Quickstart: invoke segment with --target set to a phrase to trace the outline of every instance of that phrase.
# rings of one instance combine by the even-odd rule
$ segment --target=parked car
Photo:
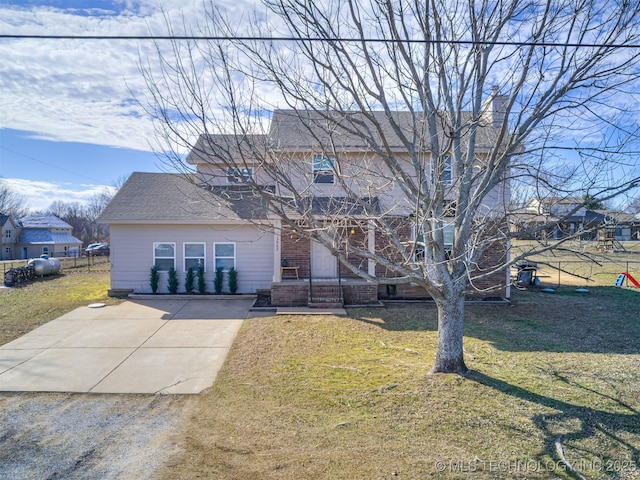
[[[91,243],[93,244],[89,244],[85,249],[85,254],[87,254],[88,255],[90,250],[94,249],[103,245],[105,244],[101,243]]]
[[[102,244],[102,245],[95,247],[91,249],[87,249],[86,251],[88,256],[106,256],[110,255],[110,246],[105,244]]]

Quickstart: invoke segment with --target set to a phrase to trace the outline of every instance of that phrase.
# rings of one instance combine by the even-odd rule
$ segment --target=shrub
[[[157,293],[159,282],[159,270],[157,266],[158,265],[155,265],[151,267],[150,274],[150,283],[151,289],[154,294]]]
[[[216,269],[214,283],[215,294],[220,294],[222,291],[224,274],[223,269],[223,267],[217,267]]]
[[[192,293],[194,286],[195,275],[194,271],[192,267],[189,267],[186,273],[184,286],[185,288],[185,292],[188,294]]]
[[[178,281],[176,269],[172,267],[172,268],[169,269],[168,274],[168,289],[170,294],[176,294],[178,289]]]
[[[238,273],[236,269],[235,268],[231,268],[228,273],[229,279],[229,289],[231,294],[235,294],[236,293],[238,288],[237,277]]]
[[[206,285],[204,275],[204,266],[200,265],[197,270],[197,279],[198,291],[201,295],[206,293]]]

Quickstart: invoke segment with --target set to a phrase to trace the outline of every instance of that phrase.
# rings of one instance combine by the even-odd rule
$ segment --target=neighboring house
[[[72,229],[71,225],[52,215],[47,215],[43,216],[29,216],[20,220],[20,233],[17,248],[20,248],[20,258],[24,259],[40,257],[42,255],[47,255],[51,257],[75,257],[81,254],[82,242],[72,235]]]
[[[0,260],[12,260],[16,259],[18,254],[16,246],[17,244],[19,233],[19,229],[15,222],[7,215],[0,213]]]
[[[320,243],[300,235],[294,225],[286,225],[268,211],[244,182],[250,180],[292,202],[304,202],[320,222],[338,215],[342,220],[343,237],[371,252],[382,252],[385,247],[368,220],[372,214],[394,218],[398,234],[410,245],[417,245],[414,257],[419,262],[421,240],[411,215],[412,205],[402,204],[401,183],[390,176],[375,153],[357,137],[344,134],[340,137],[340,171],[336,167],[336,157],[322,153],[323,138],[296,112],[278,109],[273,115],[269,135],[252,137],[245,152],[240,137],[217,135],[215,144],[219,147],[228,141],[227,153],[237,158],[241,168],[230,169],[216,159],[217,153],[210,148],[209,137],[201,136],[186,161],[195,166],[202,187],[178,174],[134,172],[99,216],[99,221],[110,226],[112,292],[150,292],[149,271],[154,264],[161,269],[160,292],[167,293],[167,270],[173,266],[177,271],[182,292],[184,275],[189,267],[204,266],[207,290],[211,291],[215,267],[234,268],[238,271],[239,293],[254,293],[261,289],[270,290],[273,305],[303,305],[313,302],[313,295],[336,296],[329,290],[341,289],[340,298],[346,304],[373,303],[384,297],[425,297],[425,291],[412,285],[389,286],[385,283],[386,269],[372,261],[361,258],[348,259],[380,280],[375,282],[365,281],[340,264],[331,252]],[[308,196],[294,200],[290,190],[267,175],[261,167],[262,161],[275,161],[294,183],[294,190],[306,192]],[[493,287],[486,296],[505,296],[506,272],[487,278],[481,287]],[[509,193],[506,185],[500,185],[488,199],[487,209],[500,207]],[[507,243],[490,251],[485,259],[495,265],[504,260]],[[362,192],[359,198],[347,197],[338,180],[350,181],[350,192]],[[400,122],[411,119],[408,112],[394,112]],[[445,181],[453,182],[451,166]],[[393,134],[387,131],[386,140],[394,142]],[[481,129],[488,146],[492,141]],[[450,226],[444,237],[453,234]],[[401,150],[397,157],[404,161]]]
[[[605,231],[608,231],[615,241],[621,241],[640,240],[640,216],[624,212],[613,210],[595,210],[595,212],[603,217],[603,226]]]
[[[586,208],[583,199],[575,197],[552,197],[543,199],[532,199],[525,207],[514,212],[510,216],[510,229],[520,239],[561,239],[575,236],[581,240],[616,241],[623,241],[639,239],[640,219],[632,214],[611,210],[591,210]]]

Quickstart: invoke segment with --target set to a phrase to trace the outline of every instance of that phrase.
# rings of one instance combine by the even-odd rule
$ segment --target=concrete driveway
[[[212,385],[221,366],[243,321],[247,316],[254,299],[217,300],[130,300],[118,305],[99,308],[82,307],[50,322],[0,348],[0,391],[174,394],[196,394]]]

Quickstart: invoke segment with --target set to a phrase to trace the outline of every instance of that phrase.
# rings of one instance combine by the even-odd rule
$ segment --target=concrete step
[[[338,309],[343,307],[343,303],[341,302],[309,302],[308,305],[309,308],[322,309]]]

